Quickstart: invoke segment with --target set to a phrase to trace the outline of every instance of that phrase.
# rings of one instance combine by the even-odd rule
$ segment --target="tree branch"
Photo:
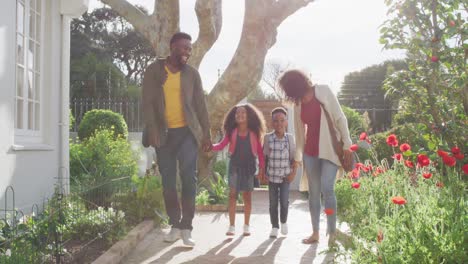
[[[199,24],[199,34],[198,38],[194,44],[191,59],[191,65],[198,68],[203,58],[207,52],[213,45],[216,41],[221,31],[222,23],[222,0],[197,0],[195,7],[196,12]]]
[[[315,0],[281,0],[277,1],[272,1],[270,12],[275,19],[276,25],[278,26],[288,17],[294,13],[301,8],[306,6],[314,1]]]
[[[123,17],[130,23],[134,26],[134,28],[140,32],[145,32],[145,31],[149,24],[149,18],[146,14],[136,7],[125,0],[100,0],[105,4],[110,6],[114,10],[121,16]]]

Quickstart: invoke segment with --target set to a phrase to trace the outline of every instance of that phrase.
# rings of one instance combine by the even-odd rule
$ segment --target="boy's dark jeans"
[[[196,174],[198,149],[196,141],[193,135],[188,127],[176,128],[168,129],[167,141],[164,145],[156,149],[159,170],[162,177],[163,192],[166,210],[166,212],[169,217],[169,224],[175,228],[192,230],[192,221],[194,217],[195,209],[196,186],[197,180]],[[181,210],[176,187],[177,161],[179,162],[179,172],[182,183],[182,219],[181,216]]]
[[[289,183],[284,179],[282,183],[275,183],[269,182],[269,198],[270,208],[269,206],[271,224],[273,228],[279,228],[278,217],[278,199],[280,202],[280,217],[281,223],[286,223],[288,214],[289,196]]]

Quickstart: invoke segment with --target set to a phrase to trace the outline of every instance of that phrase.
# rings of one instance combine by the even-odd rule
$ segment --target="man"
[[[160,59],[148,66],[144,74],[142,98],[146,129],[143,138],[143,146],[155,146],[159,170],[162,177],[163,191],[166,211],[170,221],[171,230],[165,237],[165,242],[173,242],[181,237],[186,246],[192,247],[196,244],[191,237],[192,223],[195,211],[195,202],[197,178],[196,172],[198,145],[202,145],[205,152],[211,149],[210,128],[204,93],[199,72],[187,64],[192,49],[191,36],[185,33],[180,32],[173,35],[170,41],[170,55],[165,59]],[[176,186],[177,160],[179,164],[179,172],[182,184],[182,211],[179,202]]]

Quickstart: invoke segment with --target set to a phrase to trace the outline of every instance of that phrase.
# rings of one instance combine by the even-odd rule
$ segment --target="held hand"
[[[348,149],[344,150],[343,151],[344,163],[347,164],[351,164],[352,162],[353,157],[353,153]]]
[[[157,135],[156,131],[153,129],[152,129],[148,131],[148,140],[149,145],[155,147],[155,148],[160,146],[160,139]]]
[[[295,178],[296,172],[295,171],[291,172],[286,178],[286,181],[289,183],[293,182],[294,178]]]
[[[211,151],[212,147],[212,143],[210,139],[207,139],[203,141],[202,146],[203,151],[207,152]]]
[[[292,165],[292,169],[295,170],[302,165],[302,162],[298,161],[293,161]]]

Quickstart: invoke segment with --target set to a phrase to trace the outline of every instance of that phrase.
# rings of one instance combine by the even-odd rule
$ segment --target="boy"
[[[270,218],[272,226],[270,237],[274,238],[278,237],[279,226],[278,219],[278,199],[280,202],[281,235],[287,235],[288,231],[287,225],[287,221],[289,198],[289,184],[293,181],[296,174],[296,166],[294,166],[295,141],[293,135],[286,133],[287,121],[287,112],[285,108],[281,107],[277,107],[271,112],[274,131],[265,135],[263,149],[266,159],[265,174],[268,179],[269,189],[269,204]]]

